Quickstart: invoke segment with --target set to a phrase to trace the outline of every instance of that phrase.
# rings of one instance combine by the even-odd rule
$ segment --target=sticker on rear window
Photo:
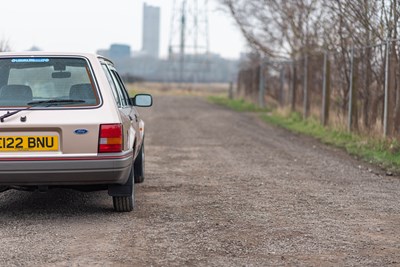
[[[14,63],[44,63],[49,62],[49,59],[47,58],[20,58],[16,59],[12,59],[11,62]]]

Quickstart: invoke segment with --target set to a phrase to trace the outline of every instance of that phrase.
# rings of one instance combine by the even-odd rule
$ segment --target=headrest
[[[0,88],[0,99],[11,100],[24,100],[28,101],[32,100],[33,94],[32,96],[32,91],[30,87],[25,85],[6,85]]]
[[[84,84],[76,84],[71,86],[69,95],[71,99],[95,99],[95,97],[92,86],[90,83],[86,83]]]

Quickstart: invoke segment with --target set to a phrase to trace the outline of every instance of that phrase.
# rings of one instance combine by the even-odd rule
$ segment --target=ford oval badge
[[[88,130],[86,129],[77,129],[73,132],[78,135],[83,135],[88,133]]]

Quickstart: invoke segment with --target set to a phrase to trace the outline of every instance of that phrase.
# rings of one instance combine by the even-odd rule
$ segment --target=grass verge
[[[231,100],[227,98],[215,97],[209,97],[209,101],[221,105],[231,108],[237,111],[246,111],[251,112],[255,111],[262,112],[260,115],[263,120],[271,124],[290,130],[290,131],[314,137],[324,143],[345,149],[349,154],[354,155],[362,159],[378,165],[388,170],[398,173],[400,172],[400,144],[397,140],[393,140],[363,136],[345,131],[322,126],[317,120],[311,118],[304,121],[300,114],[296,113],[292,113],[287,116],[282,115],[275,112],[267,112],[267,110],[258,108],[254,105],[243,100]]]
[[[228,107],[236,111],[243,112],[266,112],[271,111],[268,109],[263,109],[258,107],[254,104],[246,101],[242,99],[230,99],[225,97],[217,96],[209,96],[208,99],[210,102]]]

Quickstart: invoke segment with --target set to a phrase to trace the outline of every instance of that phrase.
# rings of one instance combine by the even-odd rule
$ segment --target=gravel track
[[[103,266],[107,265],[132,266],[266,266],[270,265],[321,266],[353,265],[364,266],[400,266],[400,178],[384,176],[381,171],[354,159],[343,152],[320,144],[312,139],[294,134],[265,124],[252,114],[239,113],[208,103],[202,98],[186,96],[157,96],[153,108],[141,111],[146,121],[146,181],[136,187],[136,207],[133,213],[116,213],[112,211],[112,201],[106,192],[84,193],[67,190],[53,190],[46,193],[8,191],[0,195],[0,266]]]

